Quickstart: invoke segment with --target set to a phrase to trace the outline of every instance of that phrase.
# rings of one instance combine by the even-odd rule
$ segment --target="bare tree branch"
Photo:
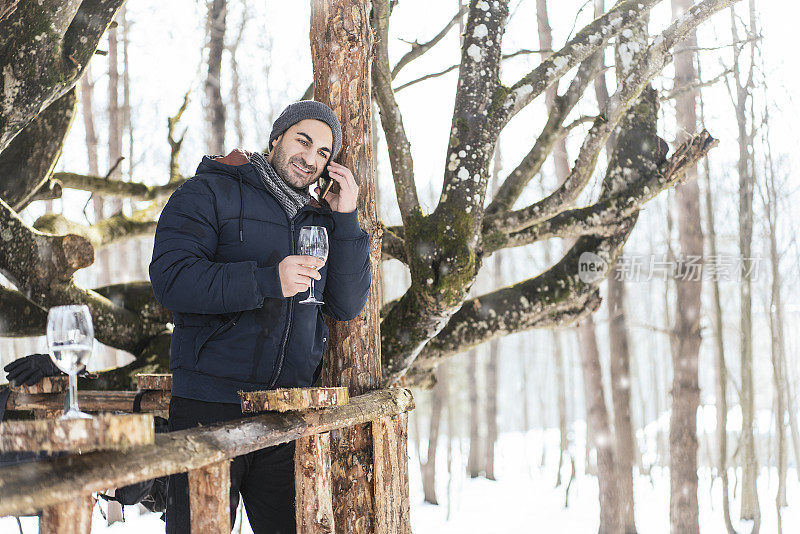
[[[565,135],[567,130],[577,124],[573,123],[566,129],[561,125],[577,103],[590,82],[601,72],[600,63],[595,55],[582,63],[564,95],[556,97],[554,104],[549,111],[548,119],[533,147],[513,171],[505,179],[486,210],[487,216],[492,214],[509,210],[520,196],[527,185],[540,169],[560,135]]]
[[[532,71],[510,87],[505,89],[506,93],[501,100],[501,109],[498,114],[498,120],[505,124],[524,107],[542,93],[553,83],[574,67],[598,51],[604,49],[607,42],[626,27],[647,14],[660,0],[621,0],[610,10],[585,27],[560,50],[554,53],[542,62]]]
[[[102,220],[93,225],[89,226],[68,220],[60,214],[52,213],[47,213],[38,218],[33,225],[38,231],[54,234],[72,234],[79,235],[89,240],[95,250],[123,240],[139,236],[154,234],[158,222],[151,219],[143,219],[134,215],[128,216],[121,212]]]
[[[404,55],[397,63],[392,70],[391,75],[392,81],[404,67],[414,60],[421,56],[442,40],[467,12],[468,6],[462,5],[458,12],[452,18],[439,33],[430,40],[424,43],[415,42],[411,43],[411,50]]]
[[[646,179],[629,185],[620,192],[609,197],[603,197],[593,205],[564,211],[550,219],[535,224],[516,232],[484,236],[484,250],[487,255],[499,249],[520,246],[555,237],[579,237],[585,235],[603,236],[607,237],[615,234],[618,230],[620,221],[638,212],[644,204],[664,190],[681,182],[687,169],[692,167],[714,147],[719,143],[705,130],[685,141],[676,151],[659,169],[656,173]]]
[[[622,116],[639,95],[647,83],[661,71],[671,59],[670,51],[676,42],[703,21],[718,11],[731,4],[735,0],[705,0],[687,11],[684,16],[674,22],[658,36],[632,67],[626,78],[622,81],[615,94],[610,97],[603,115],[596,121],[584,141],[575,164],[567,180],[557,189],[547,197],[521,210],[488,216],[484,224],[484,229],[491,232],[500,231],[512,232],[545,220],[566,209],[578,196],[590,178],[598,156],[610,134]]]
[[[461,64],[455,64],[441,71],[429,74],[405,83],[394,88],[394,92],[396,93],[401,90],[426,80],[442,76],[458,68]],[[553,52],[550,50],[532,50],[525,49],[512,53],[504,55],[501,57],[504,60],[522,55],[533,54],[543,54]]]
[[[53,174],[53,178],[59,181],[63,187],[88,191],[105,196],[114,196],[142,201],[151,200],[162,200],[168,198],[187,178],[180,177],[178,182],[155,186],[151,186],[138,182],[129,182],[97,176],[79,174],[70,172],[58,172]]]
[[[408,224],[409,219],[422,215],[416,189],[410,145],[403,126],[402,116],[391,87],[392,76],[389,68],[388,49],[388,33],[390,9],[389,0],[375,0],[373,4],[372,17],[372,25],[376,32],[375,51],[375,58],[373,62],[373,92],[379,107],[382,125],[387,143],[398,203],[404,224]]]
[[[408,261],[405,249],[405,243],[402,237],[396,233],[390,228],[382,225],[383,232],[382,249],[382,253],[383,259],[393,258],[407,264]]]
[[[704,82],[697,82],[674,88],[669,92],[661,96],[660,100],[664,101],[667,100],[674,99],[690,91],[695,91],[701,88],[711,86],[723,79],[733,72],[733,68],[729,68],[718,75]]]
[[[0,20],[0,69],[4,77],[4,100],[0,116],[0,153],[4,150],[15,136],[43,109],[70,90],[79,78],[95,51],[99,40],[125,0],[88,0],[64,3],[59,0],[43,0],[39,2],[21,2],[15,10]]]
[[[175,129],[181,118],[188,106],[190,100],[189,98],[191,90],[185,93],[182,104],[177,112],[174,116],[168,118],[168,128],[167,139],[170,146],[169,175],[169,179],[168,184],[179,184],[183,179],[179,171],[178,161],[180,150],[188,128],[184,128],[183,132],[179,138],[175,140]]]
[[[111,178],[114,172],[116,165],[109,170],[104,177],[67,172],[54,173],[52,177],[64,187],[89,191],[105,196],[114,196],[134,200],[163,202],[183,183],[188,179],[181,175],[178,164],[180,150],[187,131],[183,131],[179,138],[175,139],[175,130],[183,114],[188,107],[190,92],[186,92],[181,106],[174,116],[168,118],[167,140],[170,147],[169,172],[168,184],[152,186],[139,182],[129,182]],[[132,222],[143,222],[143,216],[134,216],[127,218]],[[93,245],[108,243],[104,240],[92,239]],[[117,224],[127,222],[120,217]],[[52,229],[56,227],[47,226]]]
[[[441,71],[425,75],[400,85],[393,89],[395,93],[396,93],[408,87],[412,86],[416,84],[433,78],[440,77],[458,68],[461,64],[455,64]]]

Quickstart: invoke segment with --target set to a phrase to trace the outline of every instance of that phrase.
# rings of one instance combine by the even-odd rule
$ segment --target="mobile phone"
[[[330,178],[327,168],[323,170],[317,182],[320,192],[319,200],[322,201],[327,193],[331,190],[332,186],[337,182]]]

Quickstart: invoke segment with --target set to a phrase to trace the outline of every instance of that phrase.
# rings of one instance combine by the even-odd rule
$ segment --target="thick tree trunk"
[[[121,82],[119,63],[120,56],[119,27],[123,22],[126,7],[122,6],[116,19],[119,24],[111,26],[108,31],[108,97],[107,104],[108,128],[108,169],[116,168],[110,176],[120,180],[123,176],[121,169],[123,131],[124,125],[124,110],[120,104]],[[125,242],[113,249],[95,250],[102,269],[101,280],[96,281],[96,285],[104,285],[123,280],[129,275],[130,266]],[[106,208],[112,217],[122,215],[122,199],[118,197],[104,199],[99,199],[100,209]],[[117,367],[123,363],[126,359],[124,354],[111,348],[102,347],[99,357]],[[94,222],[101,222],[102,217]]]
[[[485,477],[490,480],[496,480],[495,469],[495,449],[498,436],[498,425],[497,421],[498,411],[498,404],[497,400],[498,388],[499,346],[500,342],[497,338],[490,342],[488,359],[486,365],[486,385],[487,389],[486,408],[486,422],[487,426],[485,440],[484,453],[485,457],[484,461]]]
[[[700,324],[701,310],[703,238],[700,222],[699,191],[696,166],[687,169],[685,182],[677,186],[675,196],[678,207],[678,230],[681,256],[675,270],[677,296],[674,335],[672,405],[670,424],[670,520],[672,533],[699,533],[699,510],[697,498],[697,452],[696,415],[700,397],[698,369],[698,357],[701,341]],[[697,80],[692,49],[696,46],[696,37],[692,31],[687,38],[676,46],[675,61],[675,87],[691,86]],[[695,91],[685,91],[676,100],[678,134],[676,143],[680,143],[697,131]],[[679,16],[692,6],[691,0],[672,0],[673,16]]]
[[[600,356],[594,329],[594,323],[591,315],[578,324],[578,329],[586,406],[587,422],[591,427],[593,444],[596,450],[600,506],[600,521],[599,534],[619,534],[623,532],[621,520],[615,454],[615,441],[613,437],[602,382],[602,371],[600,363]]]
[[[625,309],[625,282],[615,268],[607,281],[608,292],[607,299],[609,319],[609,370],[612,400],[617,473],[618,473],[620,517],[623,530],[626,534],[635,534],[633,471],[635,450],[634,432],[631,420],[631,387],[632,381]],[[641,163],[651,158],[653,151],[636,145],[640,139],[634,140],[624,131],[621,135],[612,134],[606,144],[607,157],[611,176],[617,173],[616,179],[604,184],[605,191],[611,193],[617,192],[635,177],[646,174],[646,167]],[[619,83],[629,75],[632,66],[647,46],[647,16],[641,21],[633,25],[630,32],[624,32],[618,39],[615,50],[616,75]],[[651,116],[647,97],[648,86],[639,102],[621,122],[621,128],[640,128],[645,135],[655,137],[655,116]],[[602,110],[607,106],[609,97],[604,75],[600,74],[595,81],[595,93]],[[604,13],[604,1],[594,0],[595,17]],[[621,146],[616,147],[619,136]],[[633,114],[642,115],[631,119]]]
[[[315,99],[329,105],[340,119],[343,129],[343,149],[337,160],[351,170],[360,188],[358,203],[359,223],[371,237],[370,254],[372,281],[370,294],[365,308],[357,318],[346,322],[328,322],[330,340],[322,372],[323,385],[348,387],[352,397],[376,388],[381,382],[381,355],[378,289],[380,285],[381,233],[376,211],[371,124],[371,66],[373,35],[370,26],[370,3],[366,0],[326,0],[311,3],[311,46],[315,91]],[[360,426],[334,433],[331,437],[334,494],[338,496],[333,508],[337,532],[372,532],[375,528],[374,508],[372,486],[372,439],[369,426]]]
[[[226,30],[227,0],[212,0],[209,5],[207,22],[209,35],[209,50],[207,64],[207,74],[205,82],[206,110],[206,119],[208,130],[207,149],[210,154],[225,154],[225,125],[226,117],[225,108],[221,94],[222,57],[225,46],[224,41]]]
[[[116,165],[116,169],[111,176],[120,179],[123,175],[121,168],[117,163],[122,157],[123,118],[123,110],[119,102],[119,97],[121,90],[119,66],[119,51],[118,26],[111,26],[108,31],[109,48],[108,53],[108,96],[107,109],[109,129],[108,134],[108,168],[110,169]],[[119,280],[124,270],[128,265],[124,248],[120,248],[115,255],[114,262],[109,265],[108,280],[102,283],[109,283],[113,280]],[[107,200],[108,208],[111,214],[116,214],[122,210],[122,200],[116,197]],[[124,14],[124,6],[120,11],[119,21]]]

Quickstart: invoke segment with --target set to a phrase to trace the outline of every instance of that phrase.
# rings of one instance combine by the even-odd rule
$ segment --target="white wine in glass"
[[[77,390],[77,375],[85,366],[92,352],[94,334],[92,320],[89,308],[85,305],[55,306],[49,309],[46,335],[51,357],[57,367],[69,375],[69,408],[61,419],[92,418],[89,414],[80,411],[78,407]]]
[[[325,262],[328,254],[328,237],[325,227],[319,226],[302,226],[299,238],[299,254],[315,257]],[[324,302],[315,298],[314,289],[314,278],[311,278],[309,293],[309,297],[298,302],[302,304],[324,304]]]

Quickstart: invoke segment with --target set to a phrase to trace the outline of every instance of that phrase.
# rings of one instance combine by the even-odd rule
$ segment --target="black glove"
[[[16,386],[24,383],[29,386],[36,384],[46,376],[55,376],[62,373],[56,366],[48,354],[32,354],[13,361],[5,366],[4,370],[8,373],[7,378],[10,384]]]

